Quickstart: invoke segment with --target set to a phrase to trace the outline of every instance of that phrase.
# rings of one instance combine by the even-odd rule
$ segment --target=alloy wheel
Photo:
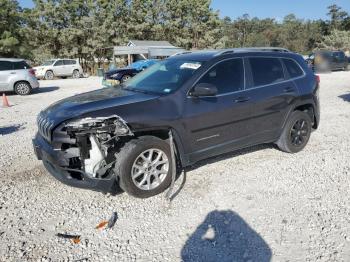
[[[21,95],[27,95],[30,91],[30,86],[29,88],[28,84],[24,83],[19,83],[18,85],[17,83],[16,89],[17,93]]]
[[[165,179],[168,174],[169,168],[169,161],[167,155],[160,149],[153,148],[144,151],[138,156],[134,162],[131,170],[131,174],[132,180],[136,187],[142,190],[152,190],[160,186]]]
[[[303,145],[306,141],[308,136],[309,130],[308,122],[303,119],[299,119],[301,120],[297,120],[291,129],[290,136],[291,142],[293,145],[298,147]]]

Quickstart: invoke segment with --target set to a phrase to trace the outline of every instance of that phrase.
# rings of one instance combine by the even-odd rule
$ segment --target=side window
[[[31,68],[25,61],[21,61],[19,62],[14,62],[13,65],[15,70],[29,69]]]
[[[232,59],[225,61],[221,62],[212,68],[200,79],[198,83],[207,83],[212,84],[216,86],[218,90],[218,94],[223,94],[238,91],[244,89],[244,68],[242,59]]]
[[[64,65],[72,65],[76,64],[76,61],[74,60],[64,60]]]
[[[60,60],[56,61],[57,62],[53,65],[56,66],[60,66],[64,65],[64,64],[63,60]]]
[[[284,80],[284,74],[282,65],[279,59],[277,58],[269,58],[258,57],[254,58],[249,59],[253,76],[254,86],[259,86],[272,84],[280,82]]]
[[[286,67],[290,77],[293,78],[302,76],[304,73],[300,67],[294,60],[290,59],[283,59],[284,63]]]
[[[0,71],[13,70],[13,64],[11,62],[7,61],[0,61]]]
[[[76,60],[70,60],[70,64],[73,65],[77,64],[76,63]]]

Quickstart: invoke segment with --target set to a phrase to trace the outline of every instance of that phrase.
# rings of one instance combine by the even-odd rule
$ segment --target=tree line
[[[247,14],[235,19],[225,17],[221,19],[218,12],[212,9],[210,0],[67,0],[34,0],[34,8],[21,8],[17,0],[0,0],[0,57],[19,57],[39,61],[52,57],[80,58],[86,60],[105,57],[112,46],[125,44],[129,39],[146,40],[166,40],[177,46],[189,49],[222,48],[265,46],[284,47],[296,52],[306,53],[318,48],[350,49],[350,15],[340,7],[336,5],[328,6],[328,20],[302,20],[291,14],[287,16],[281,21],[271,18],[262,19],[251,17]]]

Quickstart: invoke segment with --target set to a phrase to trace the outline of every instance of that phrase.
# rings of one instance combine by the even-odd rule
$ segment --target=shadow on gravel
[[[350,102],[350,93],[349,94],[345,94],[338,97],[342,98],[344,101],[349,102]]]
[[[40,87],[37,89],[33,90],[34,95],[35,94],[40,93],[45,93],[54,91],[59,89],[59,87],[57,86],[53,86],[49,87]]]
[[[237,214],[231,210],[221,211],[216,210],[209,213],[203,223],[199,225],[194,233],[189,238],[186,242],[181,252],[181,257],[184,262],[191,261],[254,261],[267,262],[271,260],[272,252],[268,245],[260,235],[256,232]]]
[[[0,136],[2,136],[10,134],[20,130],[24,129],[23,125],[21,124],[17,124],[19,125],[15,125],[0,127]]]
[[[232,158],[245,155],[251,153],[262,150],[267,149],[276,148],[276,150],[278,150],[276,146],[273,144],[263,144],[259,145],[250,147],[224,154],[200,161],[191,166],[186,168],[186,171],[191,171],[206,165],[208,164],[212,164],[217,162]]]

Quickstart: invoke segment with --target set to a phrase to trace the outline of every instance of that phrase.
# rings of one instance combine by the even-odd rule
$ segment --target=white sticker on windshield
[[[163,90],[166,94],[167,93],[171,92],[171,89],[165,89]]]
[[[195,70],[197,69],[202,65],[199,63],[184,63],[179,67],[182,69],[191,69]]]

